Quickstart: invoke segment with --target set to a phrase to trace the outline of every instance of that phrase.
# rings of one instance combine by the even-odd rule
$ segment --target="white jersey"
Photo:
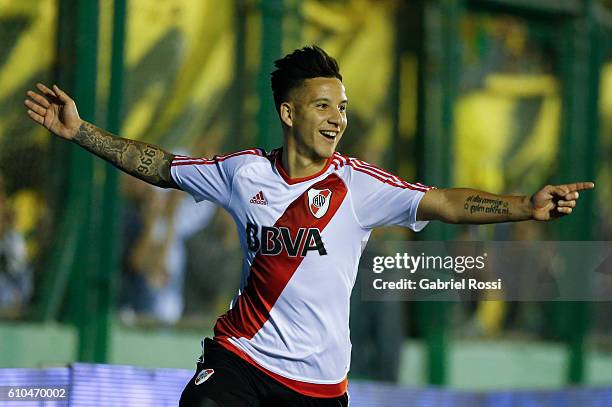
[[[210,159],[177,156],[172,163],[171,172],[175,183],[198,201],[210,200],[224,207],[233,217],[236,223],[244,258],[240,290],[229,311],[218,319],[214,329],[215,341],[290,388],[303,394],[316,397],[338,397],[346,392],[351,350],[349,335],[349,300],[355,280],[362,248],[374,227],[386,225],[402,225],[418,232],[428,223],[416,220],[417,207],[428,187],[418,183],[409,183],[383,170],[359,160],[335,153],[320,172],[310,177],[291,179],[281,165],[282,153],[280,149],[267,153],[260,149],[252,149]]]

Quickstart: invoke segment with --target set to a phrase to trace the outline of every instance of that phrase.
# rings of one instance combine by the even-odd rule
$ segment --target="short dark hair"
[[[301,85],[304,80],[314,78],[321,77],[336,78],[342,81],[342,77],[339,71],[339,67],[337,61],[318,46],[312,45],[295,50],[291,53],[282,58],[275,61],[274,64],[276,68],[271,74],[271,83],[276,109],[278,111],[282,102],[286,100],[290,91]]]

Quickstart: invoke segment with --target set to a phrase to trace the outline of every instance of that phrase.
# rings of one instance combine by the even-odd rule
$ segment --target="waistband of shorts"
[[[225,338],[214,337],[214,341],[225,349],[231,352],[247,362],[273,379],[294,391],[309,397],[330,398],[340,397],[347,392],[348,386],[348,379],[346,376],[340,383],[334,384],[321,384],[304,382],[284,377],[268,370],[261,366],[252,358],[234,345]]]

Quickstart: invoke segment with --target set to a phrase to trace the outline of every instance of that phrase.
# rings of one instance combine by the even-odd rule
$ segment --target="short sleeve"
[[[263,155],[259,149],[253,149],[238,152],[222,156],[216,156],[212,159],[200,158],[195,158],[177,155],[174,159],[171,165],[171,175],[176,184],[184,191],[188,193],[198,202],[205,200],[213,202],[223,207],[227,207],[231,199],[232,187],[232,181],[235,173],[244,162],[247,157],[254,155]]]
[[[358,160],[353,159],[351,165],[353,172],[351,183],[351,191],[355,213],[358,221],[363,228],[370,229],[376,227],[394,225],[407,227],[416,232],[420,231],[429,223],[425,221],[417,221],[417,211],[420,201],[428,190],[433,188],[419,183],[409,183],[394,175],[379,168]]]

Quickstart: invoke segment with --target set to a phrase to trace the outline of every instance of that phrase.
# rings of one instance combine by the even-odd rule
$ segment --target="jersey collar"
[[[291,185],[311,180],[325,173],[329,169],[333,156],[328,158],[326,163],[320,171],[312,175],[306,177],[298,178],[291,178],[283,167],[282,162],[282,147],[276,151],[274,159],[274,164],[277,170],[283,179],[287,184]]]

